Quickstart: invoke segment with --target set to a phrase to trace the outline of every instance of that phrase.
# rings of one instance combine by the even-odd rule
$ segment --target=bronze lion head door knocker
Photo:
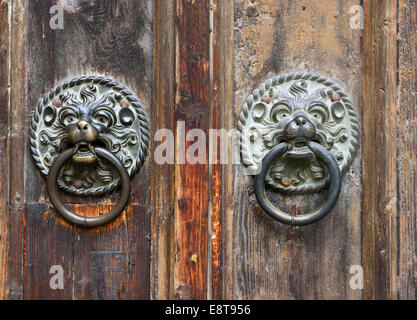
[[[127,204],[130,196],[130,179],[139,172],[148,153],[149,141],[149,124],[142,104],[126,87],[113,80],[93,76],[77,78],[59,85],[44,96],[39,102],[35,110],[30,127],[30,149],[35,163],[47,180],[49,197],[56,210],[72,223],[86,227],[96,227],[110,222],[122,212]],[[121,187],[119,200],[109,212],[99,217],[89,217],[78,215],[66,208],[59,196],[59,190],[80,196],[101,196],[115,191]]]
[[[285,224],[300,226],[310,224],[319,220],[329,213],[337,201],[341,188],[341,178],[353,161],[358,147],[359,139],[359,127],[356,111],[349,97],[335,82],[321,75],[310,73],[290,73],[278,76],[266,81],[250,95],[240,111],[238,127],[240,133],[241,155],[244,165],[250,170],[250,174],[255,175],[255,194],[262,209],[273,218]],[[302,194],[318,192],[328,186],[329,190],[326,201],[312,212],[295,215],[283,212],[268,199],[265,190],[265,184],[277,191],[292,194]]]

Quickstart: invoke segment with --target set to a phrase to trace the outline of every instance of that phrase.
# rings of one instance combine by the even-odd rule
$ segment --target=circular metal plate
[[[352,162],[358,148],[359,136],[359,127],[356,111],[349,97],[335,82],[324,76],[312,73],[290,73],[278,76],[268,80],[262,84],[248,97],[239,114],[238,128],[241,134],[241,154],[243,162],[250,170],[253,175],[259,173],[262,160],[269,151],[276,145],[285,140],[284,130],[285,126],[298,116],[302,116],[315,125],[316,134],[312,140],[317,142],[331,152],[335,158],[343,175]],[[329,176],[324,167],[308,149],[306,145],[299,141],[290,144],[290,150],[282,157],[274,162],[266,178],[267,184],[282,191],[298,193],[316,192],[324,188],[329,180]]]
[[[55,158],[65,150],[72,147],[69,138],[69,127],[76,121],[82,119],[92,123],[95,127],[102,128],[96,142],[98,146],[107,148],[122,162],[131,178],[140,170],[148,153],[149,141],[149,124],[142,103],[126,87],[115,81],[99,77],[92,76],[76,78],[59,85],[44,96],[39,102],[33,115],[30,130],[30,149],[35,162],[42,174],[46,177]],[[105,160],[99,158],[93,165],[83,165],[68,161],[61,171],[57,182],[60,189],[70,193],[86,196],[95,196],[112,192],[119,186],[120,180],[116,170]]]

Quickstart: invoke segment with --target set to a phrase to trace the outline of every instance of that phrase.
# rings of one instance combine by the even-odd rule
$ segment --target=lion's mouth
[[[296,141],[289,142],[287,151],[284,155],[285,160],[286,159],[308,159],[314,157],[313,153],[307,145],[307,141],[305,140],[294,140]]]
[[[77,143],[75,147],[74,152],[72,159],[73,162],[83,164],[89,164],[93,163],[97,160],[97,156],[91,143],[83,142],[79,142],[81,143]]]

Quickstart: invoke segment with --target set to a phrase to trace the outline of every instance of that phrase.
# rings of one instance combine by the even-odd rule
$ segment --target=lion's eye
[[[67,106],[63,108],[62,108],[60,112],[59,113],[59,118],[60,122],[66,126],[76,123],[79,119],[79,118],[76,112],[72,107]]]
[[[277,103],[272,107],[271,112],[271,119],[274,121],[279,122],[282,120],[289,119],[292,113],[290,106],[287,104],[289,103],[283,102],[282,101]]]
[[[66,126],[72,124],[73,124],[78,121],[78,116],[74,114],[69,114],[63,117],[63,121],[62,121]]]
[[[322,123],[323,121],[323,116],[318,112],[312,112],[311,114],[315,120],[316,119],[318,122]]]
[[[327,121],[329,116],[328,114],[328,110],[323,105],[319,104],[313,104],[308,108],[308,112],[310,116],[311,117],[316,120],[318,121],[316,122],[322,123]]]
[[[103,108],[98,110],[94,113],[94,121],[100,124],[101,125],[108,127],[110,127],[113,125],[114,121],[114,117],[110,111],[106,109]]]
[[[276,118],[279,119],[285,119],[289,117],[290,115],[290,113],[286,110],[281,110],[276,113]]]
[[[110,122],[109,118],[103,115],[96,115],[94,119],[96,119],[94,120],[104,126],[108,127],[110,123]]]
[[[98,117],[97,120],[101,123],[106,126],[108,125],[109,121],[106,117],[102,116]]]

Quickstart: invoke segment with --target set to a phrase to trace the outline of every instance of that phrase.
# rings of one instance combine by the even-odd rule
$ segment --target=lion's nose
[[[284,129],[284,134],[286,138],[306,138],[308,139],[314,137],[316,132],[315,126],[305,117],[303,116],[298,116],[288,123]]]
[[[84,141],[85,142],[91,142],[95,141],[98,137],[99,133],[97,129],[87,121],[85,120],[80,120],[70,129],[69,134],[70,141],[75,144],[76,143]]]
[[[77,129],[81,131],[86,130],[88,130],[89,126],[89,123],[88,122],[84,120],[81,120],[77,122]]]

